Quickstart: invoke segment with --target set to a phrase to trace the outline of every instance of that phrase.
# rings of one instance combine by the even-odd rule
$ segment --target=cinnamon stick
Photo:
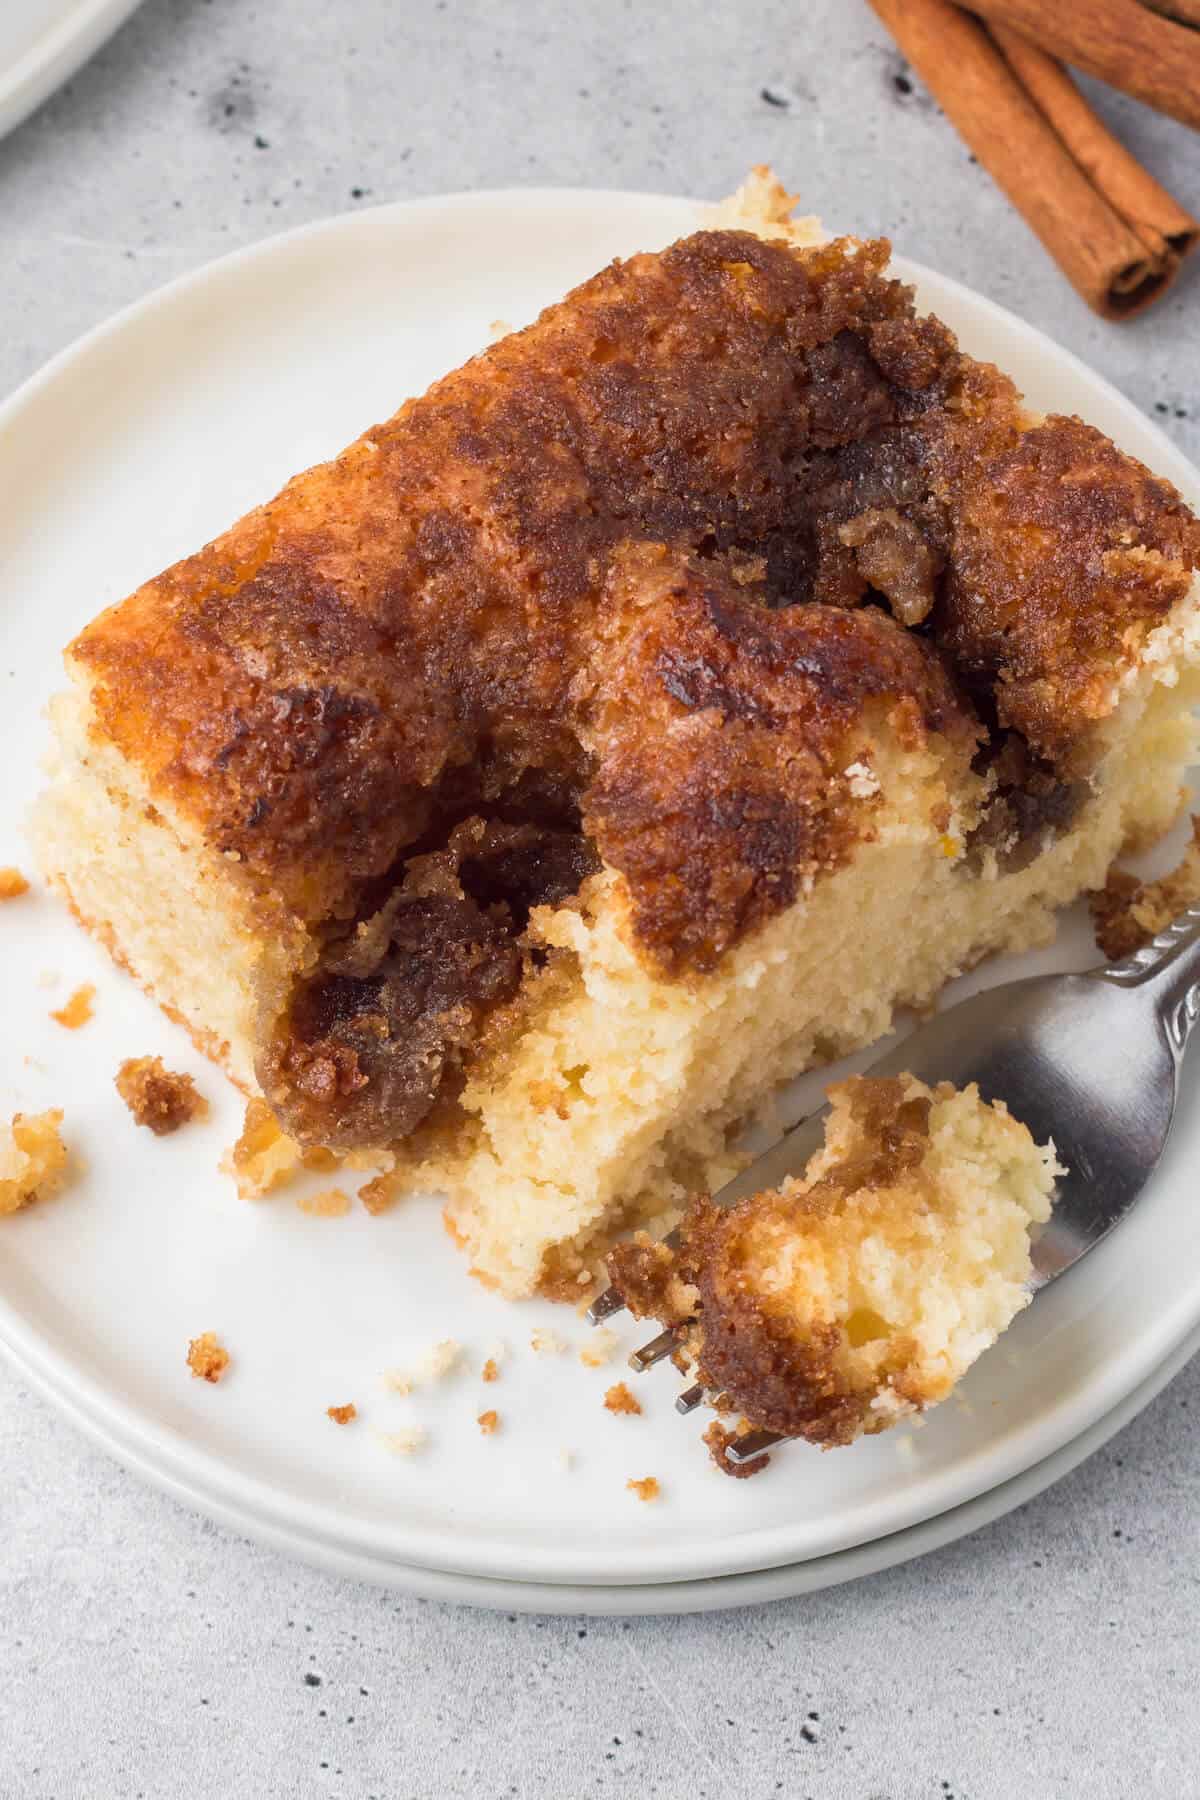
[[[966,0],[972,10],[992,23],[1008,26],[1053,55],[1189,125],[1200,128],[1200,56],[1194,31],[1132,0]]]
[[[1200,26],[1200,0],[1141,0],[1141,3],[1155,12],[1190,26]]]
[[[870,0],[875,9],[958,130],[1090,306],[1107,319],[1124,319],[1145,308],[1166,289],[1178,267],[1178,256],[1154,254],[1120,213],[1098,192],[979,20],[946,0]]]
[[[1060,63],[1006,26],[995,24],[989,29],[1013,70],[1094,187],[1127,222],[1152,256],[1164,259],[1184,256],[1200,239],[1200,224],[1172,197],[1103,124]]]

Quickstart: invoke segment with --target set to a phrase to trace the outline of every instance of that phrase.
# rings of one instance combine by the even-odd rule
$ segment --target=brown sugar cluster
[[[207,1101],[198,1092],[191,1076],[167,1070],[159,1056],[126,1059],[121,1065],[115,1080],[117,1090],[138,1125],[148,1128],[157,1136],[170,1135],[195,1118],[204,1116],[208,1111]]]

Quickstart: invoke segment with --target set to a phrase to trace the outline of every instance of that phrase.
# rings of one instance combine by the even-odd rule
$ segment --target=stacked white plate
[[[0,1345],[33,1385],[130,1468],[221,1521],[322,1565],[417,1592],[509,1608],[622,1612],[700,1609],[805,1591],[917,1555],[1001,1514],[1069,1469],[1144,1404],[1194,1348],[1200,1334],[1200,1212],[1192,1200],[1200,1118],[1191,1080],[1167,1159],[1132,1217],[1092,1257],[1045,1293],[928,1424],[829,1455],[791,1446],[762,1478],[732,1483],[713,1470],[663,1368],[638,1383],[644,1417],[613,1417],[601,1402],[637,1332],[629,1326],[609,1367],[585,1368],[586,1325],[551,1305],[508,1306],[470,1281],[431,1200],[327,1220],[300,1211],[290,1190],[258,1203],[240,1201],[216,1164],[238,1130],[240,1102],[190,1045],[45,895],[33,892],[0,916],[0,1091],[4,1111],[64,1106],[66,1134],[86,1166],[61,1196],[0,1225]],[[703,222],[694,202],[620,193],[537,191],[456,196],[354,214],[275,239],[170,286],[73,347],[0,409],[0,863],[28,863],[21,836],[63,643],[99,608],[212,536],[302,466],[327,455],[487,342],[495,320],[518,326],[614,255],[658,247]],[[1161,434],[1107,384],[1007,312],[928,271],[899,265],[970,350],[1012,372],[1035,407],[1083,414],[1199,501],[1200,480]],[[112,1087],[119,1061],[150,1052],[194,1073],[214,1104],[211,1118],[165,1141],[136,1130]],[[404,1398],[382,1376],[446,1337],[464,1346],[459,1372]],[[975,982],[1038,966],[1080,966],[1093,957],[1085,927],[1072,922],[1053,953],[990,965]],[[215,1329],[234,1358],[218,1387],[189,1379],[187,1339]],[[94,1021],[71,1034],[48,1015],[83,980],[98,988]],[[386,1439],[415,1424],[428,1434],[417,1455],[392,1455]],[[625,1483],[652,1474],[662,1486],[657,1504],[640,1503]],[[504,1343],[500,1381],[483,1386],[478,1369]],[[339,1429],[324,1409],[353,1400],[361,1417]],[[531,1348],[539,1328],[563,1341],[560,1351]],[[481,1434],[476,1415],[495,1407],[497,1432]]]
[[[134,10],[141,0],[4,0],[0,8],[0,137],[15,127],[85,62]]]

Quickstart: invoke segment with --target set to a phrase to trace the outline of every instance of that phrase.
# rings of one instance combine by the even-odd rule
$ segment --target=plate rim
[[[553,1582],[474,1575],[394,1561],[353,1556],[337,1546],[322,1546],[206,1501],[133,1454],[1,1343],[0,1349],[10,1370],[89,1442],[134,1477],[173,1501],[189,1506],[222,1528],[243,1533],[256,1543],[322,1573],[370,1583],[410,1597],[499,1611],[591,1617],[676,1616],[779,1602],[876,1575],[942,1549],[995,1522],[1037,1497],[1096,1453],[1153,1401],[1200,1350],[1200,1323],[1131,1394],[1082,1433],[1024,1471],[962,1503],[909,1526],[845,1549],[766,1569],[656,1583],[622,1584]]]
[[[0,70],[0,138],[16,128],[76,72],[140,6],[143,0],[77,0],[69,13],[36,40],[34,44],[5,69]]]
[[[584,1585],[657,1585],[665,1579],[720,1579],[731,1567],[742,1573],[784,1566],[850,1550],[909,1528],[986,1494],[1042,1462],[1110,1412],[1176,1349],[1200,1320],[1200,1271],[1191,1290],[1141,1327],[1134,1356],[1111,1357],[1069,1401],[1015,1437],[1019,1450],[996,1443],[932,1476],[936,1499],[910,1497],[902,1508],[879,1499],[859,1511],[856,1526],[826,1548],[798,1554],[783,1541],[796,1530],[778,1525],[729,1535],[735,1549],[708,1560],[719,1564],[663,1578],[662,1566],[672,1544],[627,1547],[616,1554],[588,1553],[604,1567]],[[98,350],[208,284],[279,256],[305,240],[383,229],[392,221],[431,212],[462,214],[478,208],[525,212],[600,204],[680,216],[698,222],[696,200],[624,189],[585,189],[567,186],[470,191],[395,202],[316,220],[236,249],[160,286],[64,348],[0,405],[0,432],[10,431],[45,392]],[[161,1425],[146,1425],[130,1403],[112,1397],[80,1369],[72,1369],[70,1382],[78,1407],[100,1419],[124,1412],[131,1434],[144,1440],[144,1453],[191,1470],[190,1482],[201,1493],[213,1488],[267,1530],[279,1516],[304,1521],[316,1540],[342,1543],[419,1536],[423,1547],[392,1548],[392,1560],[416,1567],[487,1578],[576,1583],[580,1549],[541,1545],[536,1555],[519,1546],[464,1549],[456,1535],[409,1527],[386,1534],[367,1526],[348,1535],[325,1507],[282,1492]],[[1032,325],[964,285],[899,256],[896,271],[960,298],[984,317],[994,317],[1080,376],[1157,444],[1165,470],[1185,490],[1200,493],[1200,475],[1158,427],[1112,384]],[[0,1294],[0,1341],[23,1363],[55,1359],[15,1307]]]

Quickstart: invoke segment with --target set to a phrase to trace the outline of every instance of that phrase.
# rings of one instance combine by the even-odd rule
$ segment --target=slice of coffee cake
[[[1044,941],[1055,908],[1101,881],[1120,847],[1170,825],[1194,742],[1200,528],[1175,491],[1076,418],[1031,419],[1005,376],[972,360],[887,272],[889,246],[789,232],[780,195],[761,179],[743,191],[741,219],[606,269],[524,331],[503,340],[90,625],[67,651],[73,689],[54,704],[60,763],[37,824],[42,865],[84,922],[250,1094],[261,1091],[296,1139],[372,1156],[402,1186],[439,1186],[477,1273],[509,1294],[577,1291],[597,1251],[621,1226],[658,1218],[729,1172],[728,1134],[775,1082],[881,1034],[899,1003],[925,1004],[947,978],[993,949]]]

